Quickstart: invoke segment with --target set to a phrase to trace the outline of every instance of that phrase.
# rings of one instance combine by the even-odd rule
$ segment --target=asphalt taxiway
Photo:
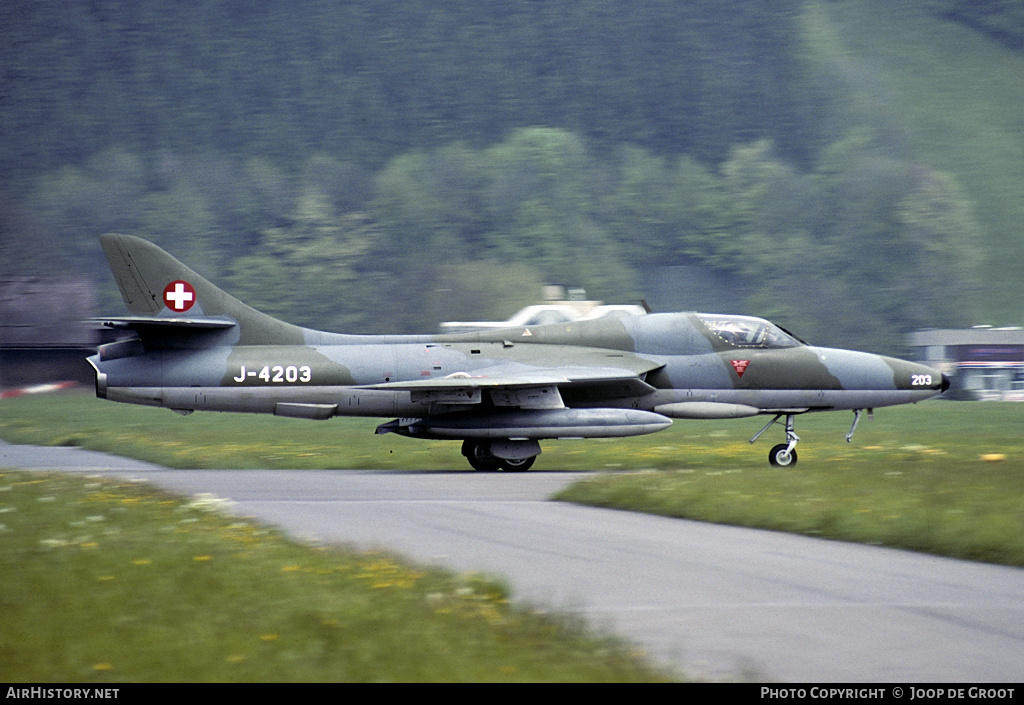
[[[0,444],[0,466],[102,473],[140,478],[185,494],[209,493],[234,501],[234,511],[312,540],[396,551],[416,561],[435,563],[460,571],[481,571],[506,577],[518,600],[584,615],[592,625],[620,634],[643,647],[653,658],[699,676],[794,682],[1019,682],[1024,676],[1024,570],[936,557],[911,552],[550,502],[546,498],[581,474],[532,471],[527,473],[300,471],[178,471],[74,448],[40,448]]]

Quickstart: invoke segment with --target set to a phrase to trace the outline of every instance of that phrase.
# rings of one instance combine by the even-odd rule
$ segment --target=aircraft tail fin
[[[257,311],[229,295],[157,246],[140,238],[118,234],[108,234],[100,237],[101,244],[122,297],[132,316],[143,318],[193,319],[230,318],[237,324],[240,334],[239,344],[300,344],[304,342],[304,329],[281,321]]]

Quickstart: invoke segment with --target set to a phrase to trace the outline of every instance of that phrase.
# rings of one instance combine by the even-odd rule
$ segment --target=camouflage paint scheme
[[[868,353],[810,346],[760,318],[691,313],[628,315],[586,321],[455,334],[411,336],[347,335],[300,328],[262,314],[233,298],[153,244],[127,235],[105,235],[100,240],[130,316],[99,319],[106,326],[131,332],[129,339],[102,346],[89,360],[96,372],[98,397],[115,401],[165,407],[184,413],[200,410],[262,413],[321,420],[336,416],[394,416],[376,430],[414,437],[463,439],[463,453],[477,470],[526,470],[540,452],[539,439],[641,435],[668,428],[674,418],[733,418],[767,414],[775,417],[760,433],[785,416],[787,442],[773,448],[769,460],[777,466],[796,463],[794,416],[813,411],[853,410],[858,420],[862,409],[917,402],[941,394],[949,384],[940,372],[922,365]]]

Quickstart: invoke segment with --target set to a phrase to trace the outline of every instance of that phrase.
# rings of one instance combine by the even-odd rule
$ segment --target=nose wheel
[[[800,439],[795,432],[795,415],[787,413],[785,423],[786,443],[774,446],[769,453],[769,463],[774,467],[791,467],[796,465],[798,457],[795,448]],[[749,442],[753,443],[759,439],[769,428],[778,422],[783,415],[778,413],[775,418],[763,427]]]
[[[791,449],[789,444],[780,444],[773,447],[769,454],[769,462],[772,466],[779,467],[787,467],[794,466],[797,462],[798,457],[795,449]]]

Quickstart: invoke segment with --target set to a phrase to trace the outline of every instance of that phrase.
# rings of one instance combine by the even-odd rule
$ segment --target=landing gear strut
[[[795,415],[786,413],[785,429],[787,442],[773,447],[769,453],[769,463],[776,467],[791,467],[796,465],[798,457],[794,448],[800,439],[795,432]],[[783,414],[778,414],[755,435],[749,442],[754,444],[770,427],[779,421]]]
[[[854,419],[849,432],[846,434],[845,438],[848,443],[852,441],[855,432],[859,423],[863,410],[864,409],[856,409],[854,412]],[[873,418],[873,409],[867,409],[869,420]]]

